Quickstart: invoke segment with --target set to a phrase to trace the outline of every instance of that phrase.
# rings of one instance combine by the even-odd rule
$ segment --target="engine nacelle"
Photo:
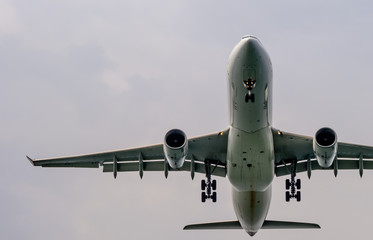
[[[186,155],[187,157],[188,149],[188,143],[186,135],[184,132],[178,129],[172,129],[166,133],[164,141],[164,153],[167,160],[171,168],[176,169],[181,168],[183,165]]]
[[[336,157],[337,151],[337,136],[335,132],[331,129],[329,128],[322,128],[317,131],[313,140],[313,150],[319,165],[324,168],[326,168],[330,167],[333,163]]]

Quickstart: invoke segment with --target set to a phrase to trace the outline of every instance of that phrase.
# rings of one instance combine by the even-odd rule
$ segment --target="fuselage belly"
[[[230,125],[227,160],[227,172],[229,180],[232,185],[232,199],[236,215],[241,225],[246,231],[252,235],[261,228],[268,212],[271,196],[271,186],[274,176],[274,154],[273,139],[271,127],[271,114],[272,106],[271,102],[272,80],[272,68],[269,56],[258,40],[253,37],[244,37],[236,46],[230,55],[227,74],[229,87]]]

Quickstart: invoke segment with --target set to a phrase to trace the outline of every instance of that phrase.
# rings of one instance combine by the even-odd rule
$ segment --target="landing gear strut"
[[[201,183],[201,190],[203,191],[201,195],[201,199],[203,203],[204,201],[205,203],[206,199],[212,199],[213,203],[217,201],[217,192],[214,191],[217,189],[217,184],[216,180],[211,180],[211,175],[214,169],[212,171],[211,168],[211,164],[209,160],[205,160],[205,166],[206,176],[206,180],[202,180]]]
[[[285,184],[286,189],[285,198],[286,202],[289,202],[291,198],[295,198],[299,203],[301,200],[301,192],[299,191],[297,191],[301,189],[301,180],[299,179],[295,179],[296,175],[296,160],[294,160],[291,165],[291,177],[290,179],[286,179]]]

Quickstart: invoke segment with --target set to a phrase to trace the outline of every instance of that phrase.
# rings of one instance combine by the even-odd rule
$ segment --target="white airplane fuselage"
[[[271,127],[272,101],[272,65],[269,56],[259,41],[254,37],[244,37],[234,48],[229,58],[228,69],[227,73],[229,94],[230,122],[230,128],[228,140],[227,169],[228,178],[232,186],[232,199],[236,215],[241,225],[250,235],[254,235],[262,226],[268,213],[271,197],[271,185],[275,175],[274,170],[275,159],[274,152],[273,137]],[[254,81],[254,87],[249,89],[245,86],[244,81]],[[250,100],[244,99],[248,93],[250,96]]]

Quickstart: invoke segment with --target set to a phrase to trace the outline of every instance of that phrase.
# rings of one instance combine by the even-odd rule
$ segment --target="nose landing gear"
[[[252,90],[255,86],[256,84],[256,80],[249,78],[244,80],[243,81],[244,86],[248,91],[248,92],[245,96],[245,102],[249,102],[249,99],[251,102],[255,102],[255,96],[252,92]]]
[[[245,100],[246,104],[250,99],[251,102],[255,102],[255,95],[250,92],[252,91],[248,91],[248,92],[245,96]]]

